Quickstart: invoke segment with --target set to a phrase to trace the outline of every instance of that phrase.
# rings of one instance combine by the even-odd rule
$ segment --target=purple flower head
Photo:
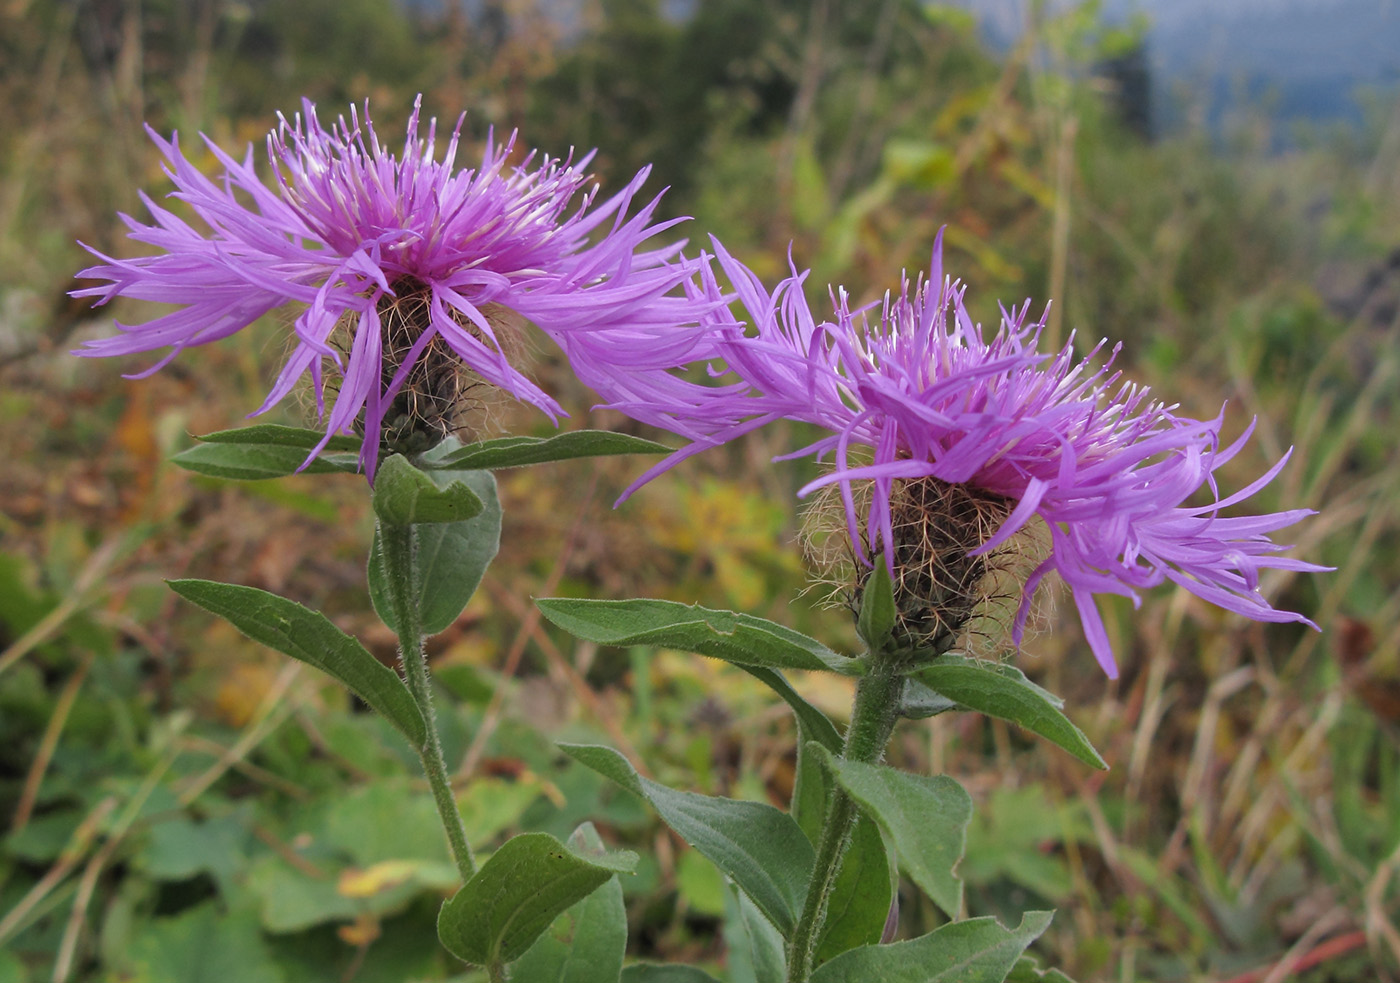
[[[144,376],[159,369],[184,348],[225,338],[283,304],[298,304],[290,353],[259,414],[283,399],[308,374],[329,436],[355,428],[364,434],[361,462],[372,477],[382,428],[402,408],[404,388],[460,368],[557,419],[563,408],[511,363],[513,320],[530,319],[563,348],[581,379],[609,397],[628,390],[628,379],[707,355],[698,293],[674,289],[692,276],[696,263],[679,258],[680,247],[641,248],[676,222],[652,223],[656,199],[628,218],[626,213],[649,172],[642,170],[617,194],[599,203],[586,171],[592,153],[573,163],[529,154],[521,164],[509,165],[516,137],[499,146],[489,140],[478,168],[455,169],[462,119],[452,133],[441,159],[435,159],[436,120],[420,135],[418,98],[400,156],[382,146],[366,111],[323,128],[310,101],[291,123],[284,118],[266,141],[274,180],[267,185],[254,170],[251,146],[241,163],[204,138],[224,172],[216,181],[205,176],[184,156],[174,135],[168,142],[147,128],[165,158],[175,193],[204,224],[198,229],[142,194],[155,223],[148,225],[123,215],[132,238],[160,250],[154,255],[119,261],[90,249],[102,262],[77,275],[110,283],[73,291],[104,303],[118,296],[174,304],[177,310],[88,344],[77,353],[96,357],[170,349]],[[327,375],[333,376],[334,405],[326,408]]]
[[[771,293],[716,243],[719,259],[752,323],[748,331],[721,310],[712,316],[729,320],[719,355],[744,386],[717,390],[709,407],[667,406],[676,421],[711,420],[706,435],[656,469],[779,417],[814,424],[829,433],[787,457],[830,456],[834,469],[801,489],[803,495],[832,484],[840,489],[850,545],[867,568],[873,552],[883,552],[893,574],[896,554],[909,544],[901,531],[916,483],[931,481],[1007,502],[968,556],[989,555],[1039,516],[1048,532],[1048,554],[1025,580],[1011,636],[1019,646],[1035,587],[1053,570],[1069,585],[1089,643],[1104,671],[1116,677],[1116,665],[1094,597],[1107,592],[1131,597],[1168,579],[1215,605],[1261,621],[1312,623],[1297,613],[1275,610],[1258,590],[1261,569],[1316,571],[1325,567],[1281,556],[1268,535],[1312,513],[1308,509],[1232,518],[1222,513],[1271,482],[1288,455],[1246,488],[1222,498],[1213,474],[1240,451],[1253,427],[1227,448],[1220,443],[1223,414],[1205,422],[1182,417],[1109,369],[1117,348],[1100,368],[1075,356],[1072,342],[1051,356],[1036,350],[1043,321],[1029,321],[1028,306],[1001,312],[1001,325],[989,339],[967,314],[961,285],[944,276],[939,236],[928,275],[874,306],[853,310],[844,289],[832,291],[833,316],[818,322],[802,290],[806,274],[795,271]],[[1187,504],[1204,486],[1210,502]]]

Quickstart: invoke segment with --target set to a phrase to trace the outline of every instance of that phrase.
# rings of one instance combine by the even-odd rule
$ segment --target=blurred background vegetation
[[[1038,11],[1009,49],[989,54],[966,11],[912,0],[599,0],[574,4],[485,0],[450,7],[365,0],[8,0],[0,5],[0,824],[0,983],[51,980],[251,983],[470,979],[435,946],[433,913],[454,879],[416,763],[394,734],[317,674],[289,665],[174,598],[161,578],[206,575],[276,590],[323,609],[391,661],[394,642],[364,604],[367,502],[358,481],[308,477],[241,486],[191,476],[164,463],[195,434],[231,426],[261,400],[284,346],[273,323],[185,356],[148,381],[120,379],[145,365],[75,360],[67,350],[141,309],[92,312],[66,295],[89,246],[129,255],[118,213],[168,189],[141,124],[241,148],[309,97],[328,115],[367,98],[391,143],[416,92],[440,119],[465,111],[473,142],[520,127],[523,144],[557,154],[592,148],[606,190],[648,162],[669,214],[688,214],[694,244],[713,232],[771,282],[794,261],[870,300],[925,263],[937,228],[947,225],[948,267],[967,281],[974,316],[994,323],[997,304],[1052,298],[1051,339],[1124,341],[1121,367],[1197,417],[1228,401],[1227,434],[1259,421],[1253,442],[1226,470],[1230,490],[1248,482],[1293,445],[1294,459],[1252,509],[1315,507],[1322,514],[1292,530],[1298,554],[1337,566],[1335,574],[1266,581],[1275,603],[1311,614],[1324,632],[1240,621],[1165,588],[1142,605],[1105,604],[1124,677],[1103,680],[1070,617],[1053,617],[1017,663],[1062,696],[1114,768],[1104,775],[977,716],[905,724],[891,752],[904,766],[958,776],[979,805],[963,870],[973,916],[1052,906],[1060,912],[1036,952],[1080,980],[1341,981],[1400,978],[1400,580],[1395,426],[1400,320],[1400,101],[1373,96],[1361,124],[1287,128],[1246,104],[1215,128],[1154,126],[1144,95],[1143,25],[1108,27],[1091,4]],[[553,751],[553,738],[610,742],[659,779],[702,791],[783,802],[791,787],[795,733],[786,711],[748,677],[692,656],[584,647],[540,625],[529,596],[654,594],[753,611],[852,647],[850,626],[805,595],[794,490],[810,474],[768,460],[801,436],[776,430],[690,464],[612,512],[633,465],[585,463],[503,476],[506,549],[470,609],[430,650],[449,709],[441,719],[474,842],[485,849],[520,828],[565,834],[584,817],[649,859],[626,887],[634,957],[699,962],[739,983],[753,972],[726,951],[726,897],[717,873],[631,800]],[[630,426],[600,411],[541,342],[535,368],[575,415],[568,425]],[[834,683],[801,679],[799,687],[839,715],[849,698]],[[908,893],[901,932],[919,934],[939,917]],[[538,430],[540,420],[507,410],[507,426]]]

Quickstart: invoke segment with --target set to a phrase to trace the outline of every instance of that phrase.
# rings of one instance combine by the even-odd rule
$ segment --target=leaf
[[[482,512],[465,521],[424,524],[416,527],[417,557],[413,594],[418,599],[422,629],[426,636],[441,632],[453,624],[474,595],[486,570],[499,550],[502,513],[494,476],[488,471],[432,471],[427,474],[435,482],[449,483],[456,481],[466,484],[482,503]],[[392,629],[397,630],[388,591],[378,533],[376,528],[368,569],[369,591],[376,614]]]
[[[638,775],[623,756],[601,745],[559,745],[567,754],[649,802],[672,829],[726,874],[748,895],[786,938],[790,934],[803,903],[814,865],[814,849],[791,816],[763,803],[727,799],[671,789]]]
[[[972,800],[957,782],[945,776],[920,776],[901,772],[888,767],[843,760],[821,750],[838,783],[872,816],[891,841],[901,866],[950,919],[959,917],[963,886],[953,871],[964,853],[967,828],[972,816]]]
[[[724,937],[729,949],[728,958],[731,976],[735,983],[783,983],[786,977],[786,955],[783,940],[770,921],[761,913],[752,900],[731,884],[727,890],[727,909],[724,932]]]
[[[297,603],[256,588],[192,579],[166,581],[170,587],[184,598],[225,619],[250,638],[319,669],[344,683],[358,696],[402,731],[417,749],[424,745],[427,733],[424,718],[399,675],[382,664],[357,641],[334,626],[326,617]]]
[[[677,964],[647,964],[643,963],[626,967],[621,974],[621,983],[720,983],[714,977],[695,967]]]
[[[507,840],[441,909],[438,920],[439,937],[445,947],[460,959],[481,965],[505,964],[523,955],[560,914],[607,882],[614,874],[634,870],[638,857],[629,852],[582,856],[546,833],[524,833]]]
[[[899,710],[901,716],[913,719],[924,719],[958,708],[958,703],[934,691],[915,678],[908,678],[901,696]]]
[[[876,823],[866,814],[858,817],[829,901],[827,916],[817,954],[817,962],[821,963],[855,947],[879,942],[889,915],[897,885],[897,878],[886,852],[883,839]]]
[[[458,476],[451,476],[441,485],[427,474],[412,465],[403,455],[396,454],[381,463],[375,477],[372,499],[375,514],[382,523],[393,525],[410,525],[434,523],[454,523],[471,519],[483,510],[484,504],[467,483]]]
[[[966,708],[1015,723],[1045,738],[1091,766],[1107,771],[1107,765],[1085,736],[1061,711],[1062,700],[1026,679],[1023,673],[1011,666],[984,663],[966,658],[945,655],[935,663],[919,670],[913,677],[932,690]]]
[[[219,431],[199,436],[195,438],[206,443],[275,445],[300,448],[309,451],[319,445],[325,436],[323,431],[272,424],[261,424],[242,428]],[[360,437],[346,435],[332,435],[322,449],[332,452],[360,452],[362,442]]]
[[[795,780],[790,812],[814,846],[818,841],[830,796],[828,776],[824,766],[806,747],[809,741],[816,741],[834,754],[840,754],[843,740],[827,716],[800,696],[778,671],[764,667],[744,666],[745,670],[766,684],[788,703],[794,712],[798,725],[798,744]]]
[[[121,954],[125,966],[113,977],[137,983],[165,983],[176,979],[184,983],[284,983],[286,976],[275,960],[255,921],[245,912],[222,912],[220,903],[210,900],[173,917],[155,919],[140,927],[128,951]]]
[[[535,601],[548,620],[577,637],[600,644],[619,646],[646,644],[695,652],[743,666],[829,671],[852,676],[863,675],[864,662],[838,655],[817,641],[775,623],[744,614],[656,599],[605,600],[549,598]]]
[[[531,983],[619,983],[627,940],[627,922],[622,887],[615,876],[559,916],[554,923],[516,963],[512,972],[513,978]],[[584,823],[570,837],[568,845],[578,856],[605,857],[606,850],[592,823]]]
[[[606,431],[583,430],[562,433],[546,438],[511,436],[468,445],[435,455],[431,451],[422,458],[425,467],[461,470],[491,470],[518,467],[586,457],[631,454],[670,454],[674,449],[662,444],[629,435]]]
[[[354,469],[344,462],[318,457],[308,460],[307,449],[277,444],[207,443],[193,446],[173,456],[171,462],[191,471],[214,477],[238,480],[260,480],[280,477],[296,473],[329,473]]]
[[[1005,983],[1074,983],[1074,981],[1060,970],[1052,968],[1042,970],[1036,960],[1029,956],[1023,956],[1018,959]]]
[[[1022,953],[1050,925],[1051,912],[1027,912],[1016,929],[1006,929],[990,916],[947,924],[917,939],[880,946],[867,946],[852,950],[819,967],[811,976],[811,983],[934,983],[1002,983]]]
[[[890,577],[883,553],[874,558],[874,569],[866,580],[862,590],[861,605],[857,620],[857,631],[860,637],[872,651],[877,651],[884,647],[891,637],[896,621],[897,611]]]

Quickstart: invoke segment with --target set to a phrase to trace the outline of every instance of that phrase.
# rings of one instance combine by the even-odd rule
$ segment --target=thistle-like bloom
[[[299,305],[286,362],[258,414],[277,404],[308,375],[329,436],[354,429],[365,435],[360,461],[372,477],[383,434],[392,447],[394,427],[420,425],[425,403],[446,402],[426,424],[445,435],[463,371],[557,418],[563,408],[512,363],[514,322],[528,318],[562,347],[582,380],[610,398],[630,389],[627,379],[706,355],[696,293],[675,289],[692,275],[695,263],[678,258],[680,247],[641,248],[675,222],[652,223],[655,199],[628,219],[627,210],[648,174],[642,170],[617,194],[599,203],[586,171],[592,153],[573,163],[546,158],[533,170],[534,153],[511,167],[514,136],[502,146],[489,141],[478,168],[454,169],[462,121],[458,121],[441,160],[434,159],[436,120],[419,139],[419,97],[400,157],[381,146],[365,108],[363,125],[354,109],[327,130],[308,101],[292,123],[282,118],[266,142],[274,180],[266,185],[255,171],[251,146],[241,163],[204,138],[224,173],[211,181],[184,156],[174,135],[168,142],[147,128],[165,158],[174,193],[205,225],[201,230],[142,195],[154,225],[123,216],[134,239],[160,250],[156,255],[118,260],[89,249],[103,261],[77,275],[111,282],[74,291],[103,303],[120,296],[177,305],[175,311],[86,345],[77,355],[110,356],[170,349],[145,375],[157,370],[184,348],[223,339],[284,304]],[[337,393],[327,414],[325,390]]]
[[[1253,427],[1227,448],[1219,445],[1223,414],[1205,422],[1182,417],[1115,373],[1075,357],[1072,342],[1052,356],[1035,350],[1043,323],[1028,321],[1029,306],[1002,312],[1001,325],[990,339],[968,316],[960,284],[944,278],[939,237],[928,276],[871,308],[852,310],[844,289],[832,291],[833,316],[819,323],[802,292],[806,274],[795,271],[770,295],[754,275],[717,245],[719,259],[752,323],[747,331],[731,317],[720,355],[742,385],[716,391],[709,407],[672,404],[668,412],[678,420],[709,413],[711,435],[681,452],[689,454],[781,417],[817,425],[829,434],[786,457],[830,455],[834,469],[801,489],[803,495],[828,485],[839,486],[852,549],[868,569],[872,553],[883,552],[899,584],[895,565],[921,561],[914,554],[931,542],[949,548],[945,528],[960,521],[952,512],[981,512],[970,525],[990,525],[961,553],[989,557],[1038,516],[1048,530],[1049,552],[1025,581],[1011,637],[1019,645],[1036,586],[1054,570],[1072,592],[1088,642],[1105,672],[1116,677],[1116,665],[1094,595],[1109,593],[1129,596],[1169,580],[1213,604],[1260,621],[1312,623],[1299,614],[1274,609],[1258,590],[1261,569],[1315,571],[1327,568],[1283,556],[1268,535],[1312,513],[1301,509],[1254,516],[1226,516],[1224,512],[1270,483],[1288,456],[1246,487],[1222,498],[1213,474],[1241,450]],[[936,596],[948,595],[949,557],[942,557],[916,577]]]

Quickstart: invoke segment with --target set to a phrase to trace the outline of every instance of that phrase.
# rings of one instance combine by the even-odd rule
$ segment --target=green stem
[[[814,871],[803,908],[790,943],[788,958],[788,983],[807,983],[813,968],[830,897],[858,814],[856,802],[833,781],[830,801],[818,841]],[[843,760],[877,763],[882,759],[897,716],[898,701],[905,681],[904,677],[877,663],[870,673],[859,681],[842,755]]]
[[[436,726],[429,673],[423,646],[424,640],[414,587],[417,546],[416,529],[411,525],[397,525],[381,522],[379,531],[385,574],[396,625],[405,681],[425,720],[427,737],[419,753],[457,867],[464,882],[474,875],[476,867],[451,786]]]

